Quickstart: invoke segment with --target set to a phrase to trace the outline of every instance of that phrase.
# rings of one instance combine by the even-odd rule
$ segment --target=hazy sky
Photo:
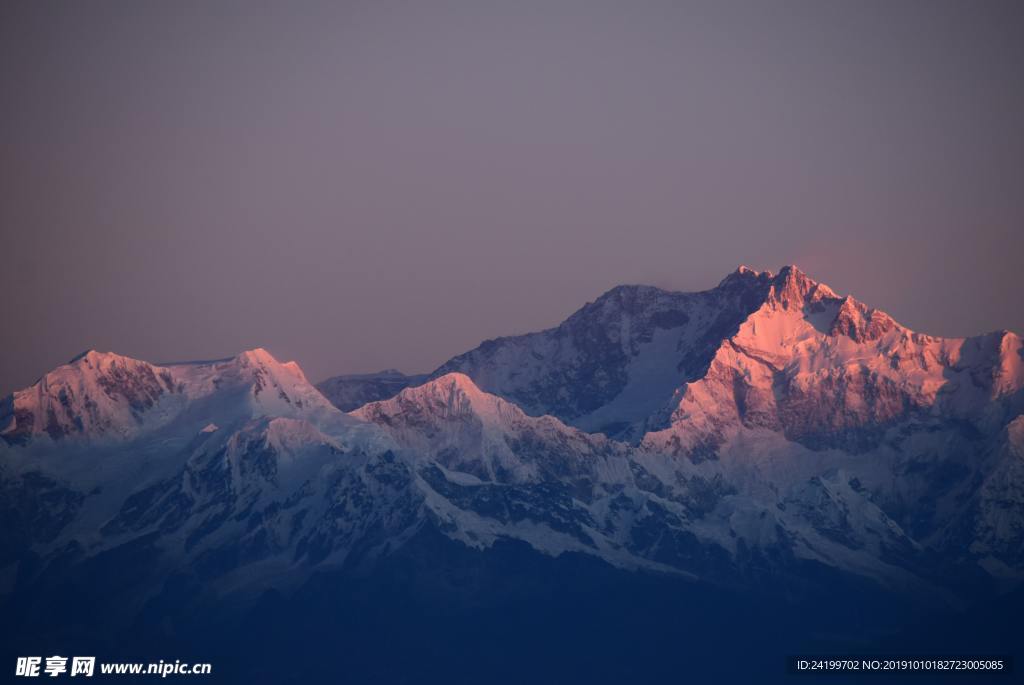
[[[311,378],[390,367],[422,372],[489,337],[548,327],[618,282],[640,282],[687,290],[709,288],[740,263],[773,270],[789,262],[926,333],[960,336],[1004,327],[1024,332],[1020,271],[1024,241],[1024,3],[979,1],[637,2],[480,2],[48,2],[0,3],[0,393],[20,387],[89,346],[156,361],[226,356],[257,345],[300,363]]]

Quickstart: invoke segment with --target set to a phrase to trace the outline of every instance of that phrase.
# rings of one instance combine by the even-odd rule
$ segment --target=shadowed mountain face
[[[914,615],[952,616],[1017,589],[1024,575],[1024,362],[1020,337],[1005,331],[966,339],[943,339],[912,332],[885,315],[786,266],[777,274],[739,269],[709,292],[676,294],[638,285],[615,288],[549,331],[489,341],[419,378],[393,372],[331,379],[314,388],[295,363],[281,363],[261,349],[215,362],[159,365],[90,350],[0,404],[0,590],[5,626],[31,640],[149,649],[150,644],[214,645],[239,681],[257,676],[238,659],[266,621],[312,616],[322,632],[304,642],[282,638],[290,659],[345,634],[363,651],[352,667],[362,678],[401,681],[416,672],[412,665],[387,664],[376,639],[422,650],[415,628],[442,624],[461,636],[481,667],[494,668],[501,658],[471,626],[485,625],[517,648],[543,651],[539,618],[555,605],[577,615],[546,622],[586,639],[548,657],[551,671],[566,676],[585,644],[622,645],[654,675],[671,672],[637,637],[687,633],[666,607],[696,606],[708,632],[690,637],[692,648],[707,650],[745,624],[750,642],[774,619],[786,628],[761,656],[802,650],[827,633],[836,649],[898,637]],[[47,618],[71,595],[91,610],[57,625]],[[599,635],[582,626],[598,616],[631,628]],[[630,596],[649,610],[649,623],[631,621]],[[369,627],[337,618],[333,614],[363,616]],[[516,616],[522,631],[512,630],[497,617]],[[453,676],[442,664],[432,663],[437,679]],[[590,673],[596,680],[608,680],[615,668]],[[720,610],[737,620],[711,619]],[[864,606],[878,611],[852,619]]]
[[[394,369],[389,369],[377,373],[344,375],[336,376],[319,383],[316,387],[339,409],[346,412],[354,410],[370,402],[391,398],[406,387],[418,385],[427,379],[427,375],[406,375]]]
[[[649,429],[666,425],[673,395],[683,384],[702,375],[722,340],[734,334],[740,325],[763,301],[772,285],[770,276],[741,269],[710,291],[695,293],[674,293],[647,286],[619,286],[583,307],[554,329],[526,335],[486,341],[478,347],[443,364],[431,377],[455,371],[469,375],[481,388],[514,402],[533,415],[549,414],[589,432],[602,432],[614,437],[636,439]]]

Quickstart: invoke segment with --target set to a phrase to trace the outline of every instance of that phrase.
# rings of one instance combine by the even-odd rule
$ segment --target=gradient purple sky
[[[548,327],[616,283],[638,282],[685,290],[709,288],[740,263],[773,270],[788,262],[928,333],[960,336],[1004,327],[1024,332],[1020,276],[1024,242],[1024,6],[1020,1],[560,2],[51,2],[6,0],[0,7],[0,283],[0,394],[20,387],[89,346],[155,361],[226,356],[256,345],[300,362],[311,378],[390,367],[423,372],[486,338]]]

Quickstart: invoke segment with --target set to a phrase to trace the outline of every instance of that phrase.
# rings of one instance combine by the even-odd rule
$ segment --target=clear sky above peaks
[[[688,290],[710,288],[740,263],[773,270],[788,263],[926,333],[961,336],[1004,327],[1024,332],[1020,271],[1024,242],[1024,8],[1021,2],[668,2],[535,1],[509,2],[32,2],[0,5],[0,289],[0,394],[21,387],[89,346],[158,361],[228,356],[257,345],[301,364],[310,378],[391,367],[423,372],[486,338],[549,327],[608,288],[624,281]]]

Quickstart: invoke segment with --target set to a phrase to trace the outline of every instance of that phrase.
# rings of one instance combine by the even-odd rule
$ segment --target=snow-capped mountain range
[[[541,555],[583,554],[617,567],[743,587],[807,576],[806,568],[828,568],[899,592],[955,606],[984,593],[1015,587],[1024,579],[1024,348],[1018,335],[1004,331],[961,340],[914,333],[887,316],[786,266],[777,274],[740,268],[708,292],[676,293],[645,286],[615,287],[550,330],[484,342],[423,377],[389,373],[332,378],[314,388],[294,362],[282,363],[260,349],[219,361],[156,365],[110,353],[87,352],[0,403],[0,596],[45,586],[90,568],[106,568],[131,551],[139,572],[115,591],[125,607],[140,607],[176,574],[196,575],[211,594],[243,597],[270,588],[295,588],[320,569],[366,569],[427,529],[481,553],[503,540],[520,540]]]

